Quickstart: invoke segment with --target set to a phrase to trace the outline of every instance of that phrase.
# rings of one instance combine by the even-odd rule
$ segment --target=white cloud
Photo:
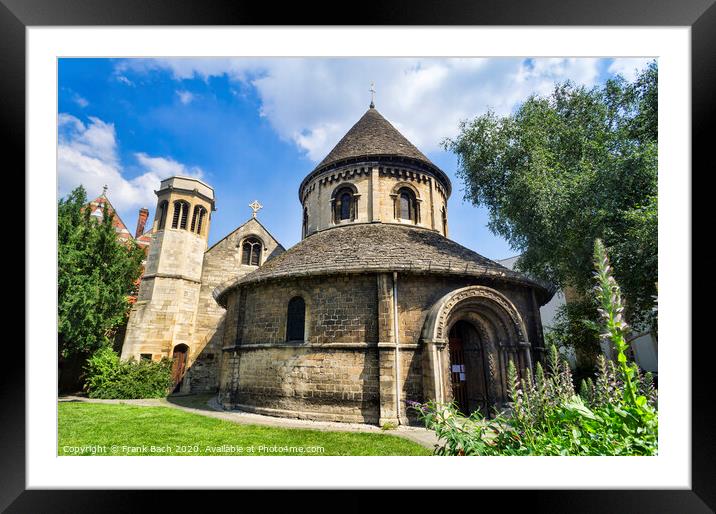
[[[369,86],[372,80],[376,85],[376,108],[423,152],[437,151],[443,138],[456,136],[459,121],[477,116],[490,108],[500,114],[506,114],[532,93],[548,94],[556,82],[568,80],[588,86],[594,85],[599,78],[600,60],[591,58],[488,59],[484,58],[428,59],[417,58],[345,59],[284,58],[280,59],[239,58],[179,58],[175,59],[136,59],[121,61],[116,70],[123,72],[144,73],[158,69],[169,71],[177,81],[199,78],[205,80],[215,76],[227,76],[230,80],[254,87],[261,101],[260,114],[267,119],[279,136],[294,143],[316,162],[323,158],[367,108],[370,100]],[[620,69],[631,66],[619,60]]]
[[[116,80],[128,86],[134,86],[134,83],[125,76],[120,74],[116,75]]]
[[[152,157],[142,152],[134,154],[138,162],[143,168],[147,170],[147,174],[151,173],[155,174],[163,179],[172,176],[186,176],[201,179],[203,176],[203,171],[197,167],[189,167],[170,158],[158,157]]]
[[[108,185],[108,197],[126,222],[136,214],[132,210],[142,207],[152,208],[156,202],[154,190],[158,189],[161,180],[173,175],[191,176],[201,178],[203,174],[201,169],[194,167],[190,168],[170,158],[162,157],[153,157],[143,153],[134,154],[140,172],[133,178],[129,179],[124,176],[124,170],[119,158],[117,137],[114,125],[95,117],[89,117],[89,122],[85,123],[76,117],[62,112],[58,118],[58,159],[59,195],[64,196],[80,184],[84,186],[90,199],[100,194],[104,185]]]
[[[636,77],[639,71],[646,67],[647,64],[653,60],[653,58],[620,58],[615,60],[609,65],[608,72],[612,74],[620,74],[628,81],[633,81]]]
[[[89,103],[90,102],[78,94],[75,93],[73,96],[73,101],[82,108],[88,107]]]
[[[191,92],[184,90],[177,90],[176,93],[178,95],[179,99],[182,104],[186,105],[192,102],[195,97]]]

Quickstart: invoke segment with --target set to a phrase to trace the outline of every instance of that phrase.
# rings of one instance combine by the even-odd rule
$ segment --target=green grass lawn
[[[383,434],[290,429],[251,425],[243,425],[191,413],[168,407],[149,407],[120,404],[107,404],[59,402],[59,455],[431,455],[430,450],[410,441],[393,435]],[[303,453],[296,450],[303,447]]]

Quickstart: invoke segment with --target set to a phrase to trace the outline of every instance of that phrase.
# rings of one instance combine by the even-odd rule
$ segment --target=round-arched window
[[[402,220],[410,221],[414,223],[418,223],[418,210],[416,197],[414,193],[410,188],[405,187],[398,190],[397,201],[397,217]]]
[[[356,198],[355,191],[349,187],[342,187],[333,194],[333,213],[334,223],[338,223],[348,221],[353,221],[356,217]]]
[[[303,298],[299,296],[295,296],[289,301],[287,311],[286,341],[303,341],[305,337],[305,302]]]

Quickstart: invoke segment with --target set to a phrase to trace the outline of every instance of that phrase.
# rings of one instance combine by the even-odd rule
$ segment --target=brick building
[[[107,186],[105,186],[102,194],[88,203],[87,207],[90,211],[90,215],[96,218],[101,219],[104,215],[104,208],[107,207],[107,213],[112,216],[112,224],[116,232],[118,239],[122,241],[134,241],[147,255],[151,241],[151,233],[145,230],[149,212],[147,208],[140,208],[138,214],[138,219],[134,235],[130,232],[113,206],[107,195]],[[124,339],[125,335],[126,325],[123,325],[118,328],[115,338],[115,346],[120,345]],[[133,304],[136,300],[136,296],[131,296],[129,301]],[[141,277],[136,284],[137,288],[140,286]],[[146,259],[141,265],[146,266]]]
[[[174,358],[177,379],[183,391],[218,391],[223,406],[277,416],[370,423],[409,423],[415,420],[406,408],[407,400],[456,400],[465,413],[503,403],[506,397],[506,368],[511,359],[522,373],[543,356],[540,308],[555,294],[551,287],[498,264],[448,239],[447,202],[452,189],[448,176],[395,129],[372,105],[319,165],[301,183],[298,193],[303,208],[302,241],[286,251],[254,217],[209,249],[206,242],[214,199],[213,188],[197,180],[175,177],[163,181],[157,193],[158,202],[147,266],[137,302],[131,314],[122,357]]]

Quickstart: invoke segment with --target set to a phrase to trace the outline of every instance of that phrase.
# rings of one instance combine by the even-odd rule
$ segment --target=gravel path
[[[364,424],[316,421],[275,417],[235,410],[225,410],[218,404],[216,396],[204,395],[188,395],[186,396],[172,396],[167,399],[148,399],[114,400],[92,399],[81,396],[63,396],[59,398],[59,402],[79,402],[134,405],[143,406],[159,406],[175,408],[197,414],[242,424],[260,425],[273,427],[330,431],[371,432],[399,436],[417,443],[431,450],[439,443],[435,433],[424,428],[416,427],[400,426],[395,429],[383,431],[377,426]]]

